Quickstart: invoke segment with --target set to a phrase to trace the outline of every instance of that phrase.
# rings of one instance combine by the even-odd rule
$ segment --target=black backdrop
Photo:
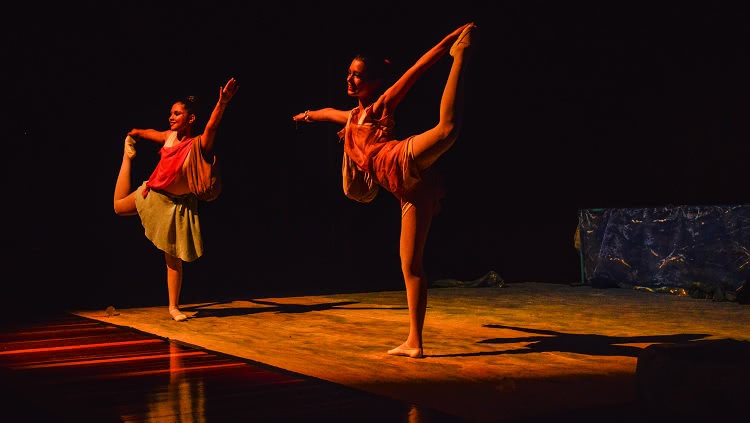
[[[403,69],[452,29],[473,19],[481,30],[481,47],[474,58],[467,87],[467,117],[461,138],[437,165],[446,178],[448,194],[431,231],[426,260],[431,277],[470,280],[495,270],[507,281],[576,282],[581,278],[573,239],[579,208],[746,203],[747,14],[718,2],[702,4],[643,2],[464,1],[451,5],[417,1],[341,2],[114,2],[18,4],[4,26],[5,128],[4,263],[5,306],[58,306],[64,308],[167,304],[163,257],[144,237],[137,217],[115,217],[111,201],[125,134],[132,127],[165,128],[172,100],[193,93],[204,100],[206,118],[222,84],[233,75],[242,87],[221,122],[218,142],[224,173],[224,191],[217,201],[200,205],[207,254],[186,266],[183,302],[292,293],[402,289],[398,258],[399,204],[385,191],[367,206],[347,200],[341,192],[339,128],[324,124],[295,126],[290,116],[307,108],[354,106],[343,85],[347,65],[360,47],[377,46],[391,52],[395,65]],[[445,58],[425,74],[399,108],[397,128],[401,136],[426,129],[436,122],[439,98],[450,60]],[[139,145],[135,180],[146,179],[156,161],[156,148]]]

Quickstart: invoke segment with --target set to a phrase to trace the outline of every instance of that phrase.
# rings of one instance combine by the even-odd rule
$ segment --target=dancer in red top
[[[211,162],[217,129],[229,101],[233,98],[239,87],[232,77],[219,92],[219,98],[206,125],[202,134],[193,134],[193,125],[196,120],[194,97],[178,101],[172,105],[168,130],[161,131],[153,129],[132,129],[126,137],[123,157],[114,192],[114,211],[119,216],[139,215],[147,236],[159,250],[164,251],[166,261],[169,313],[176,322],[188,319],[179,309],[179,300],[183,277],[183,261],[191,262],[203,255],[203,246],[198,215],[198,197],[191,187],[188,176],[191,148],[194,142],[199,143],[199,149],[205,159]],[[149,140],[164,146],[158,151],[161,157],[152,175],[135,190],[131,192],[131,164],[136,155],[135,146],[136,140]]]
[[[356,56],[350,64],[346,81],[348,95],[357,99],[358,105],[349,111],[327,108],[306,111],[293,116],[294,122],[330,122],[345,125],[339,134],[344,143],[344,190],[349,197],[362,202],[371,201],[380,186],[393,193],[401,204],[400,254],[409,311],[409,332],[405,342],[388,351],[389,354],[417,358],[423,358],[423,344],[422,335],[426,311],[428,282],[423,265],[423,253],[431,220],[438,208],[443,191],[439,179],[430,166],[452,146],[458,137],[462,121],[465,71],[472,48],[472,39],[476,40],[476,26],[471,22],[454,30],[424,54],[392,86],[385,86],[385,72],[388,66],[387,61],[363,55]],[[438,124],[427,131],[399,141],[393,138],[395,109],[421,75],[446,54],[450,54],[453,60],[441,99]]]

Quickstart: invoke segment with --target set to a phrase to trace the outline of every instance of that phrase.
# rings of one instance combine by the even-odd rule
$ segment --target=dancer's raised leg
[[[127,136],[125,140],[125,144],[121,166],[118,175],[114,192],[114,210],[117,215],[124,216],[137,214],[135,202],[135,192],[131,192],[131,173],[132,161],[135,156],[135,151],[134,147],[135,141],[132,137]]]
[[[464,103],[464,79],[470,53],[472,33],[476,31],[476,26],[467,27],[451,49],[453,60],[449,74],[444,87],[439,110],[439,121],[436,126],[413,138],[413,152],[415,161],[419,169],[425,169],[432,165],[436,160],[452,146],[458,137],[463,119]]]

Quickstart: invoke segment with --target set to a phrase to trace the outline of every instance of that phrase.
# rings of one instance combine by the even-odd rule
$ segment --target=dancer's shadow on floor
[[[222,304],[230,304],[234,301],[218,302],[190,307],[185,307],[183,311],[196,311],[189,319],[212,317],[218,317],[241,316],[262,313],[281,313],[294,314],[338,309],[343,310],[396,310],[405,309],[405,307],[347,307],[359,303],[358,301],[345,301],[328,303],[310,304],[296,304],[280,303],[262,300],[244,300],[252,303],[267,306],[265,307],[239,307],[217,308],[208,308]]]
[[[520,348],[509,350],[435,355],[430,357],[464,357],[487,356],[510,354],[522,354],[546,352],[558,352],[605,356],[618,356],[637,357],[644,348],[637,346],[623,344],[683,343],[703,339],[711,335],[705,334],[685,334],[634,336],[612,336],[593,334],[577,334],[494,324],[487,324],[482,327],[502,329],[508,329],[535,334],[524,337],[515,337],[486,339],[476,342],[480,344],[506,344],[529,343]]]

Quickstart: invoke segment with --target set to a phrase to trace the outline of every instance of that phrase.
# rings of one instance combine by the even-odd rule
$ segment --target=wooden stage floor
[[[317,417],[344,421],[465,422],[532,422],[567,417],[582,421],[658,421],[666,417],[693,417],[712,406],[711,416],[735,410],[737,397],[745,399],[750,356],[750,306],[632,289],[597,289],[586,286],[527,282],[507,284],[500,288],[431,288],[429,294],[423,360],[389,356],[385,352],[406,338],[407,316],[404,291],[268,298],[239,298],[229,301],[183,305],[188,321],[172,322],[165,306],[119,309],[112,316],[104,310],[71,310],[66,322],[73,329],[45,337],[47,343],[64,338],[67,348],[55,350],[61,355],[34,361],[35,348],[44,348],[40,326],[2,327],[0,366],[21,390],[17,395],[33,407],[33,394],[35,377],[57,390],[70,391],[69,385],[96,398],[106,388],[81,388],[87,368],[85,349],[76,351],[75,346],[89,343],[85,330],[76,341],[75,329],[92,325],[99,331],[117,331],[123,340],[112,340],[108,350],[121,353],[137,345],[151,345],[153,355],[163,358],[151,371],[163,371],[169,378],[124,405],[106,402],[115,421],[157,421],[146,417],[154,404],[191,417],[164,421],[292,421]],[[212,373],[203,372],[194,377],[176,378],[176,369],[203,368],[202,360],[225,379],[215,385],[228,385],[219,400],[208,393]],[[238,375],[255,372],[281,382],[275,396],[245,394],[258,387]],[[210,419],[206,404],[223,402],[226,413]],[[37,334],[37,346],[22,343],[20,333]],[[127,365],[127,355],[105,360],[110,366]],[[107,377],[126,384],[134,379],[109,371]],[[62,364],[83,360],[76,366],[55,365],[57,356]],[[700,403],[719,397],[720,406]],[[233,392],[238,402],[229,401],[227,392]],[[64,367],[69,372],[49,376],[49,371],[61,372]],[[681,392],[693,393],[697,398],[687,398]],[[297,388],[283,391],[283,385]]]

